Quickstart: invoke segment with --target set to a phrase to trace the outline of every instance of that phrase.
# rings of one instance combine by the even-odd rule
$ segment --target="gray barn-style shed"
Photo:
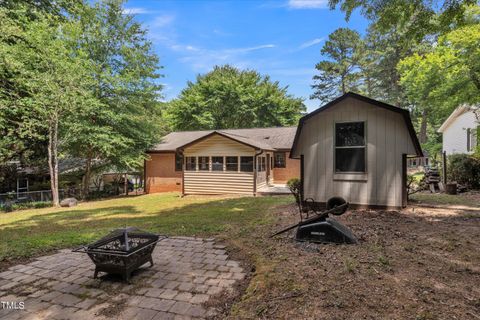
[[[406,160],[408,156],[423,157],[422,151],[412,124],[409,111],[354,93],[349,92],[314,111],[300,119],[290,157],[301,159],[301,174],[304,199],[311,198],[316,202],[324,204],[330,197],[341,196],[352,204],[362,207],[379,207],[398,208],[406,206],[407,199],[406,190]]]

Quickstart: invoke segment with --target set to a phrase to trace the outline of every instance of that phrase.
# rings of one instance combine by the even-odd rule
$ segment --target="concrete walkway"
[[[258,189],[257,192],[261,195],[282,195],[291,194],[291,192],[287,186],[283,184],[271,184]]]
[[[105,276],[101,279],[93,279],[94,266],[86,254],[73,253],[69,250],[62,250],[57,254],[41,257],[26,265],[17,265],[0,274],[0,319],[7,319],[140,319],[144,320],[161,319],[202,319],[215,314],[215,309],[203,307],[205,302],[225,290],[232,290],[236,281],[244,279],[245,273],[238,262],[229,260],[224,246],[218,245],[211,239],[177,237],[164,240],[159,242],[153,253],[154,267],[138,270],[133,276],[130,284],[123,283],[117,276]]]

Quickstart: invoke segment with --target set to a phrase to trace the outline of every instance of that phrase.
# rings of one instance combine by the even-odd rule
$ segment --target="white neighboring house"
[[[468,106],[460,106],[453,111],[453,112],[441,126],[438,131],[438,132],[443,134],[443,151],[445,151],[447,155],[458,153],[472,153],[480,141],[480,137],[477,137],[480,125],[475,112],[480,115],[480,112]]]

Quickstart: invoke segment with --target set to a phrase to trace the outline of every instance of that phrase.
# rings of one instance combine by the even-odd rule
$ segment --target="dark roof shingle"
[[[179,148],[194,141],[216,132],[233,139],[261,149],[291,149],[295,135],[296,127],[274,127],[270,128],[235,129],[215,130],[191,131],[182,131],[169,133],[163,138],[161,142],[156,145],[148,151],[154,152],[157,151],[174,151]]]

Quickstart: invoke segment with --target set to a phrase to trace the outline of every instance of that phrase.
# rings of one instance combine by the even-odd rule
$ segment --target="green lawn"
[[[1,235],[0,250],[0,261],[7,262],[13,259],[23,258],[41,254],[59,248],[69,248],[90,242],[95,239],[113,229],[126,226],[134,226],[154,232],[171,235],[206,236],[212,236],[233,231],[236,235],[255,224],[262,224],[268,222],[271,216],[266,214],[272,207],[292,202],[294,198],[284,196],[255,198],[251,197],[191,196],[182,198],[176,193],[164,193],[120,198],[91,202],[80,203],[76,208],[51,208],[26,210],[9,213],[0,214],[0,231]]]

